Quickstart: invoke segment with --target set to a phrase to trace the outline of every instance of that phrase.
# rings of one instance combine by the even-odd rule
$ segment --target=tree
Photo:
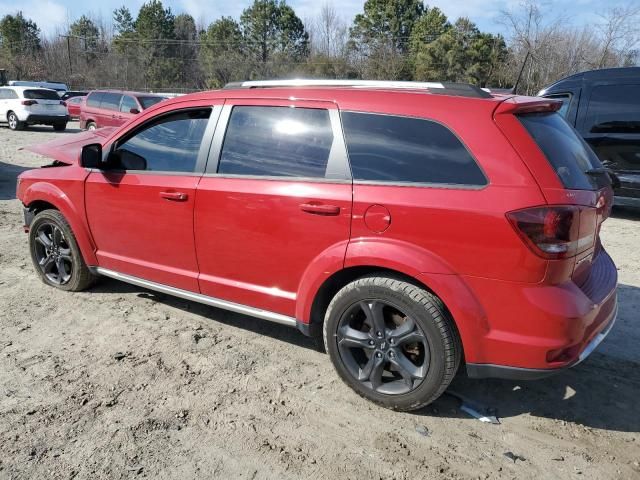
[[[100,32],[98,28],[92,20],[83,14],[81,17],[70,25],[69,34],[75,37],[79,37],[82,40],[85,52],[86,51],[96,50],[100,40]]]
[[[0,57],[11,66],[11,69],[16,79],[20,79],[27,75],[37,75],[41,68],[35,56],[41,50],[40,31],[36,23],[31,20],[24,17],[21,11],[14,15],[5,15],[0,21]]]
[[[222,17],[210,25],[207,30],[200,35],[201,46],[200,51],[200,59],[205,78],[206,85],[210,88],[220,88],[230,81],[241,80],[247,70],[246,59],[243,43],[243,38],[240,26],[236,21],[229,17]]]
[[[312,52],[329,58],[343,56],[346,47],[348,30],[346,25],[334,8],[332,4],[328,3],[324,3],[321,7],[319,15],[311,24],[311,35]]]
[[[416,38],[413,46],[415,58],[415,80],[436,80],[472,83],[484,87],[491,83],[494,75],[500,63],[505,60],[507,53],[503,37],[480,32],[476,25],[466,18],[460,18],[450,27],[433,40],[420,43]]]
[[[195,21],[191,15],[185,14],[180,14],[175,17],[174,22],[174,36],[177,43],[174,52],[181,79],[181,84],[189,84],[193,87],[197,87],[200,82],[201,74],[198,62],[198,34]]]
[[[424,8],[421,0],[367,0],[364,5],[364,13],[356,15],[353,25],[350,30],[350,50],[355,57],[355,61],[361,65],[361,74],[370,78],[405,79],[410,79],[411,73],[407,55],[409,48],[409,40],[414,27],[424,12]]]
[[[309,37],[302,22],[292,9],[282,0],[254,0],[253,5],[243,11],[240,20],[240,25],[247,53],[250,58],[259,62],[259,74],[274,74],[274,67],[266,64],[278,59],[282,66],[291,63],[297,63],[302,61],[309,55]]]

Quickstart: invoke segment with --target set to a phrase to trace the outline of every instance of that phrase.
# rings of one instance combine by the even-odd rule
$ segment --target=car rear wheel
[[[14,131],[19,130],[23,130],[25,127],[25,123],[20,121],[17,116],[14,112],[9,112],[7,115],[7,119],[9,128]]]
[[[97,128],[97,126],[95,122],[87,122],[86,127],[87,130],[96,130]]]
[[[337,293],[328,307],[323,328],[325,347],[336,370],[345,383],[362,396],[386,408],[403,411],[418,409],[432,402],[442,394],[454,377],[461,360],[461,345],[456,329],[443,304],[437,297],[424,289],[403,280],[381,276],[367,276],[348,284]]]
[[[65,131],[67,127],[67,123],[66,122],[64,123],[58,123],[53,125],[54,132],[55,131]]]
[[[29,239],[31,256],[34,266],[44,283],[68,291],[78,291],[86,289],[94,282],[96,276],[91,273],[83,259],[72,231],[64,216],[58,210],[44,210],[36,215],[30,226]]]

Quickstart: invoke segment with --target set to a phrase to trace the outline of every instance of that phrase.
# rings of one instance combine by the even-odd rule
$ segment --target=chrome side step
[[[140,278],[99,267],[91,267],[92,272],[141,287],[189,300],[238,313],[247,315],[285,325],[295,327],[297,323],[295,318],[280,314],[204,295],[161,284]]]

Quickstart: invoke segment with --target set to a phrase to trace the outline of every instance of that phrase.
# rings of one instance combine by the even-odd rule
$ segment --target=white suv
[[[52,125],[55,131],[64,131],[69,120],[68,112],[65,104],[55,90],[31,87],[12,87],[0,87],[0,122],[6,122],[11,130],[20,130],[29,125],[38,124]]]

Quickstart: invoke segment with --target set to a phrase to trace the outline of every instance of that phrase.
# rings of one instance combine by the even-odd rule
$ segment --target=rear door
[[[34,115],[53,116],[63,116],[67,114],[66,107],[62,103],[58,94],[54,90],[40,89],[28,89],[23,91],[23,97],[27,100],[34,102],[29,108],[30,113]]]
[[[297,292],[306,271],[328,259],[342,266],[349,236],[352,201],[352,188],[336,104],[323,102],[244,100],[227,100],[219,121],[206,171],[197,189],[195,212],[195,240],[200,270],[199,284],[203,294],[294,317]]]
[[[181,109],[162,112],[122,135],[112,145],[115,158],[114,167],[106,171],[92,171],[86,181],[86,207],[89,226],[97,247],[96,254],[100,267],[182,289],[198,292],[198,271],[193,232],[193,212],[196,186],[203,171],[219,109],[208,105],[185,105]]]
[[[607,84],[597,83],[589,88],[588,95],[588,102],[581,128],[584,138],[594,150],[604,165],[615,173],[620,181],[620,187],[616,189],[615,195],[617,203],[640,206],[640,83],[636,80],[625,83]]]

